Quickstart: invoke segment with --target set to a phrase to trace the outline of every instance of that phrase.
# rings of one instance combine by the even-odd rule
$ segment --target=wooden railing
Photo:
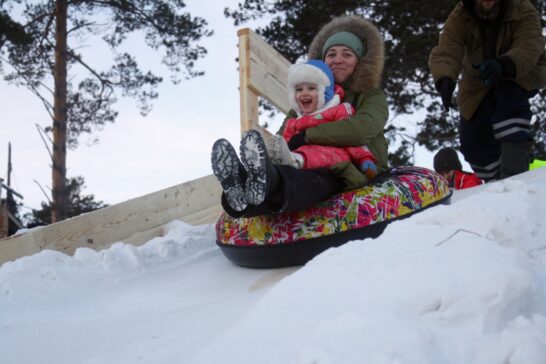
[[[0,240],[0,264],[27,255],[34,254],[47,248],[71,254],[79,247],[89,247],[97,250],[107,248],[117,241],[138,245],[164,233],[164,224],[174,220],[180,220],[195,225],[215,222],[222,210],[220,204],[221,187],[213,175],[204,177],[98,210],[40,228],[36,228],[15,236]],[[260,37],[249,29],[238,30],[239,44],[240,97],[241,132],[250,128],[258,129],[266,138],[270,133],[259,125],[258,100],[262,96],[284,113],[289,112],[285,82],[289,63]]]
[[[173,220],[178,219],[191,224],[199,224],[210,223],[217,219],[221,210],[219,203],[221,188],[215,177],[212,175],[162,190],[69,219],[43,227],[36,228],[24,233],[0,240],[0,264],[19,257],[36,253],[44,249],[51,249],[71,254],[79,247],[87,247],[95,249],[103,249],[118,241],[139,245],[154,237],[163,235],[163,225]]]

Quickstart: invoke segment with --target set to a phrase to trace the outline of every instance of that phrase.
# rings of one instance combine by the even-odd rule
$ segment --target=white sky
[[[238,0],[215,0],[206,2],[196,1],[187,1],[187,7],[193,16],[205,17],[215,34],[200,43],[208,50],[207,56],[197,62],[197,68],[206,72],[205,76],[183,81],[178,85],[172,85],[168,79],[168,72],[162,74],[166,79],[159,89],[159,98],[153,102],[153,111],[145,118],[138,113],[135,100],[120,98],[114,108],[120,112],[115,124],[107,124],[103,131],[93,134],[99,141],[98,145],[89,146],[89,136],[81,136],[78,149],[67,151],[67,177],[84,176],[86,184],[85,194],[94,194],[96,199],[111,204],[120,202],[210,174],[210,149],[214,141],[222,136],[237,144],[240,130],[239,115],[238,73],[235,61],[238,54],[236,29],[231,20],[223,17],[224,6],[235,7]],[[24,88],[19,88],[0,80],[0,176],[6,179],[8,142],[12,143],[12,187],[24,196],[24,205],[37,209],[46,198],[34,180],[47,189],[51,187],[51,174],[49,156],[34,124],[49,126],[51,122],[40,101]],[[143,44],[135,53],[140,53],[139,64],[154,66],[154,53]],[[432,167],[430,152],[417,154],[417,164],[427,167]],[[93,49],[89,55],[92,61],[99,62],[102,56],[101,51]],[[248,23],[244,27],[254,28],[257,23]]]

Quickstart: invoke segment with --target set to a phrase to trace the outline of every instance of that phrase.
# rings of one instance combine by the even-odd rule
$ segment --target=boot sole
[[[236,152],[232,145],[225,139],[219,139],[213,145],[211,157],[211,163],[214,175],[217,177],[225,193],[226,199],[229,205],[236,211],[243,211],[248,205],[245,194],[244,187],[244,182],[240,172],[239,160]]]
[[[243,135],[240,147],[240,153],[242,162],[248,173],[248,176],[245,185],[246,195],[248,204],[259,205],[265,201],[267,190],[267,178],[266,171],[268,159],[266,146],[259,132],[252,130],[248,130]]]

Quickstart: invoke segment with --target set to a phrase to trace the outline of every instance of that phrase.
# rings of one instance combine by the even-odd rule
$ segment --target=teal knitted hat
[[[360,58],[364,56],[365,52],[365,48],[360,38],[354,34],[345,31],[335,33],[329,37],[326,41],[323,46],[322,53],[322,57],[324,60],[327,50],[331,47],[337,45],[345,46],[349,48]]]

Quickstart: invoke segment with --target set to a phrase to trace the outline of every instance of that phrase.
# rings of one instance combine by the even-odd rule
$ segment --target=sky
[[[79,248],[73,256],[46,250],[34,255],[3,264],[0,271],[0,363],[35,364],[48,357],[48,362],[59,364],[115,363],[120,364],[207,363],[366,364],[543,364],[546,357],[546,235],[546,167],[514,177],[461,191],[455,191],[450,205],[441,205],[422,211],[407,219],[391,223],[378,238],[352,241],[340,247],[327,250],[302,267],[271,269],[251,269],[238,267],[230,263],[215,244],[214,225],[189,226],[177,220],[169,223],[166,234],[137,247],[119,242],[99,252],[86,248]]]
[[[197,68],[205,71],[205,76],[183,81],[178,85],[172,85],[167,78],[159,89],[159,98],[153,102],[153,110],[145,118],[139,114],[134,100],[121,98],[115,106],[119,113],[116,123],[107,125],[92,136],[98,138],[98,144],[92,145],[92,138],[84,135],[80,139],[80,145],[77,149],[67,151],[67,177],[82,176],[86,179],[83,194],[93,194],[97,200],[110,204],[118,203],[201,177],[212,173],[210,165],[210,149],[215,140],[222,137],[237,145],[240,137],[239,100],[238,88],[239,77],[235,60],[238,55],[237,27],[223,15],[223,9],[227,6],[234,8],[238,2],[234,0],[214,0],[209,1],[187,1],[187,8],[193,16],[204,17],[216,34],[200,42],[208,51],[207,56],[197,62]],[[50,126],[51,122],[40,101],[24,88],[19,88],[0,80],[0,177],[6,179],[8,142],[12,144],[12,188],[23,195],[24,214],[30,208],[38,209],[46,197],[40,186],[48,192],[51,186],[51,173],[49,156],[35,125]],[[144,66],[157,67],[158,63],[139,39],[134,39],[130,46]],[[432,168],[432,155],[418,147],[416,165]],[[98,45],[91,45],[85,50],[91,62],[100,62],[104,55]],[[266,21],[262,20],[241,26],[253,28]],[[279,127],[278,120],[270,122],[272,132]],[[414,122],[407,118],[403,123],[410,124]]]

